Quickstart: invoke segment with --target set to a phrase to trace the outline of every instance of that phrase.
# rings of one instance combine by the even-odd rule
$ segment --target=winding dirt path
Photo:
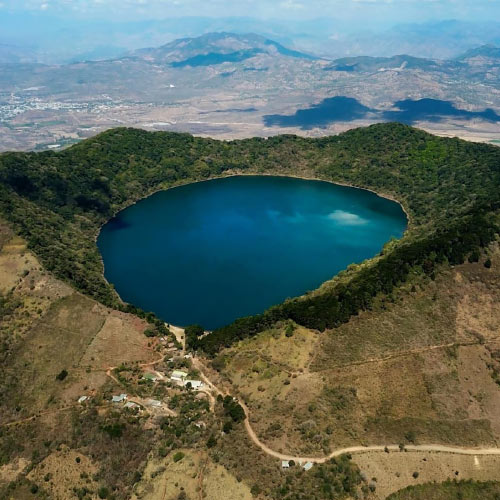
[[[320,464],[324,463],[333,458],[347,453],[354,454],[372,452],[400,452],[399,445],[388,445],[358,446],[336,449],[326,456],[318,457],[296,456],[278,452],[270,448],[260,440],[251,425],[250,420],[250,412],[246,404],[242,400],[237,400],[244,410],[246,417],[244,423],[246,431],[253,443],[257,446],[265,453],[280,460],[292,460],[303,463],[308,462]],[[475,456],[476,455],[500,455],[500,448],[470,448],[432,444],[426,445],[408,445],[404,447],[407,452],[430,452],[455,454]],[[218,388],[207,376],[204,371],[205,367],[202,361],[198,358],[193,358],[193,364],[200,371],[200,376],[207,385],[218,395],[226,396],[230,394]]]

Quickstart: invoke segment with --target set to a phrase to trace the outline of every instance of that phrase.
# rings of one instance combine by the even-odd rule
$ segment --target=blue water
[[[196,183],[157,193],[124,210],[103,227],[97,242],[105,263],[105,275],[124,300],[156,314],[167,322],[178,325],[197,323],[209,329],[224,325],[239,317],[258,313],[273,305],[317,287],[353,262],[360,262],[375,255],[391,237],[401,237],[407,225],[406,216],[398,204],[366,191],[323,182],[281,177],[259,176],[242,176]]]

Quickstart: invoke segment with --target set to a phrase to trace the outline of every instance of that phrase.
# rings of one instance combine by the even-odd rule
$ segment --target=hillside
[[[163,491],[172,497],[220,499],[219,477],[234,498],[306,500],[353,497],[379,500],[407,485],[455,477],[498,481],[499,456],[452,453],[425,449],[396,453],[397,444],[491,448],[500,439],[498,334],[500,159],[500,148],[437,137],[404,125],[391,123],[353,130],[332,138],[308,139],[292,136],[224,142],[181,134],[117,128],[59,152],[0,154],[0,361],[0,496],[25,499],[36,493],[42,498],[139,498],[156,500]],[[380,254],[358,266],[352,266],[314,292],[289,301],[258,316],[241,320],[199,339],[190,334],[189,345],[198,349],[198,356],[185,358],[183,331],[167,330],[161,319],[122,302],[105,279],[95,239],[100,227],[118,210],[155,191],[193,181],[243,173],[299,175],[368,188],[401,201],[411,221],[403,239],[389,242]],[[206,382],[201,392],[173,384],[168,375],[176,368]],[[311,457],[315,467],[306,473],[297,464],[283,471],[279,456]],[[325,461],[325,455],[345,446],[378,445],[381,449],[337,456]],[[126,393],[136,407],[111,402],[111,396]]]
[[[488,45],[484,45],[480,47],[470,50],[465,53],[457,58],[457,60],[462,61],[468,61],[475,58],[485,58],[498,61],[500,58],[500,48],[490,44]]]
[[[323,69],[327,71],[356,72],[372,72],[390,69],[396,70],[413,69],[424,71],[438,71],[449,72],[460,68],[459,64],[448,61],[438,61],[404,55],[397,55],[392,57],[372,57],[362,56],[337,59]]]

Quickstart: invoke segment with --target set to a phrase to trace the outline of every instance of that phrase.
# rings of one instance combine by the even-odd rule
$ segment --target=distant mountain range
[[[3,141],[0,149],[27,149],[39,144],[61,144],[60,136],[71,142],[119,124],[164,130],[176,130],[213,136],[235,137],[272,134],[291,129],[311,131],[328,130],[336,132],[342,127],[385,121],[432,124],[431,129],[449,133],[446,122],[462,122],[451,126],[463,133],[463,122],[481,124],[484,137],[493,137],[498,127],[500,106],[500,49],[490,44],[471,49],[452,59],[445,60],[424,58],[403,54],[386,57],[360,56],[328,60],[294,49],[261,35],[221,32],[176,40],[158,47],[136,50],[105,60],[76,62],[58,65],[12,62],[0,64],[0,125]]]
[[[210,33],[194,38],[182,38],[156,48],[147,48],[133,51],[123,56],[97,61],[76,62],[64,65],[44,65],[11,61],[2,65],[0,73],[0,86],[6,91],[13,92],[30,88],[43,89],[45,95],[67,94],[77,99],[83,95],[102,93],[122,97],[144,92],[152,100],[161,89],[180,86],[184,89],[203,89],[216,88],[223,90],[228,84],[227,77],[237,78],[243,83],[253,81],[256,77],[250,77],[249,72],[264,74],[258,78],[261,88],[276,88],[282,85],[293,87],[294,80],[303,80],[307,74],[306,80],[321,82],[324,72],[361,74],[386,72],[412,74],[427,73],[439,78],[460,78],[476,82],[500,83],[500,49],[492,45],[485,45],[468,51],[454,59],[446,60],[419,58],[405,54],[388,57],[359,56],[329,60],[289,48],[275,41],[256,34],[223,33]]]
[[[277,42],[255,34],[238,34],[221,32],[223,33],[210,33],[194,38],[187,38],[179,39],[158,48],[141,49],[131,54],[132,57],[159,64],[169,64],[173,67],[181,68],[187,66],[207,66],[229,62],[240,62],[260,54],[277,55],[312,60],[318,59],[317,57],[301,52],[287,48]]]

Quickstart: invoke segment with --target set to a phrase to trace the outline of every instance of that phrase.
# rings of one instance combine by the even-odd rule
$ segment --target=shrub
[[[124,428],[125,428],[125,424],[121,423],[115,423],[117,422],[103,426],[102,430],[108,434],[112,439],[114,438],[118,438],[122,437]]]
[[[104,487],[100,487],[98,491],[98,495],[100,499],[107,499],[109,495],[109,491],[108,488]]]
[[[56,377],[57,380],[62,381],[68,376],[68,373],[66,369],[63,369]]]

